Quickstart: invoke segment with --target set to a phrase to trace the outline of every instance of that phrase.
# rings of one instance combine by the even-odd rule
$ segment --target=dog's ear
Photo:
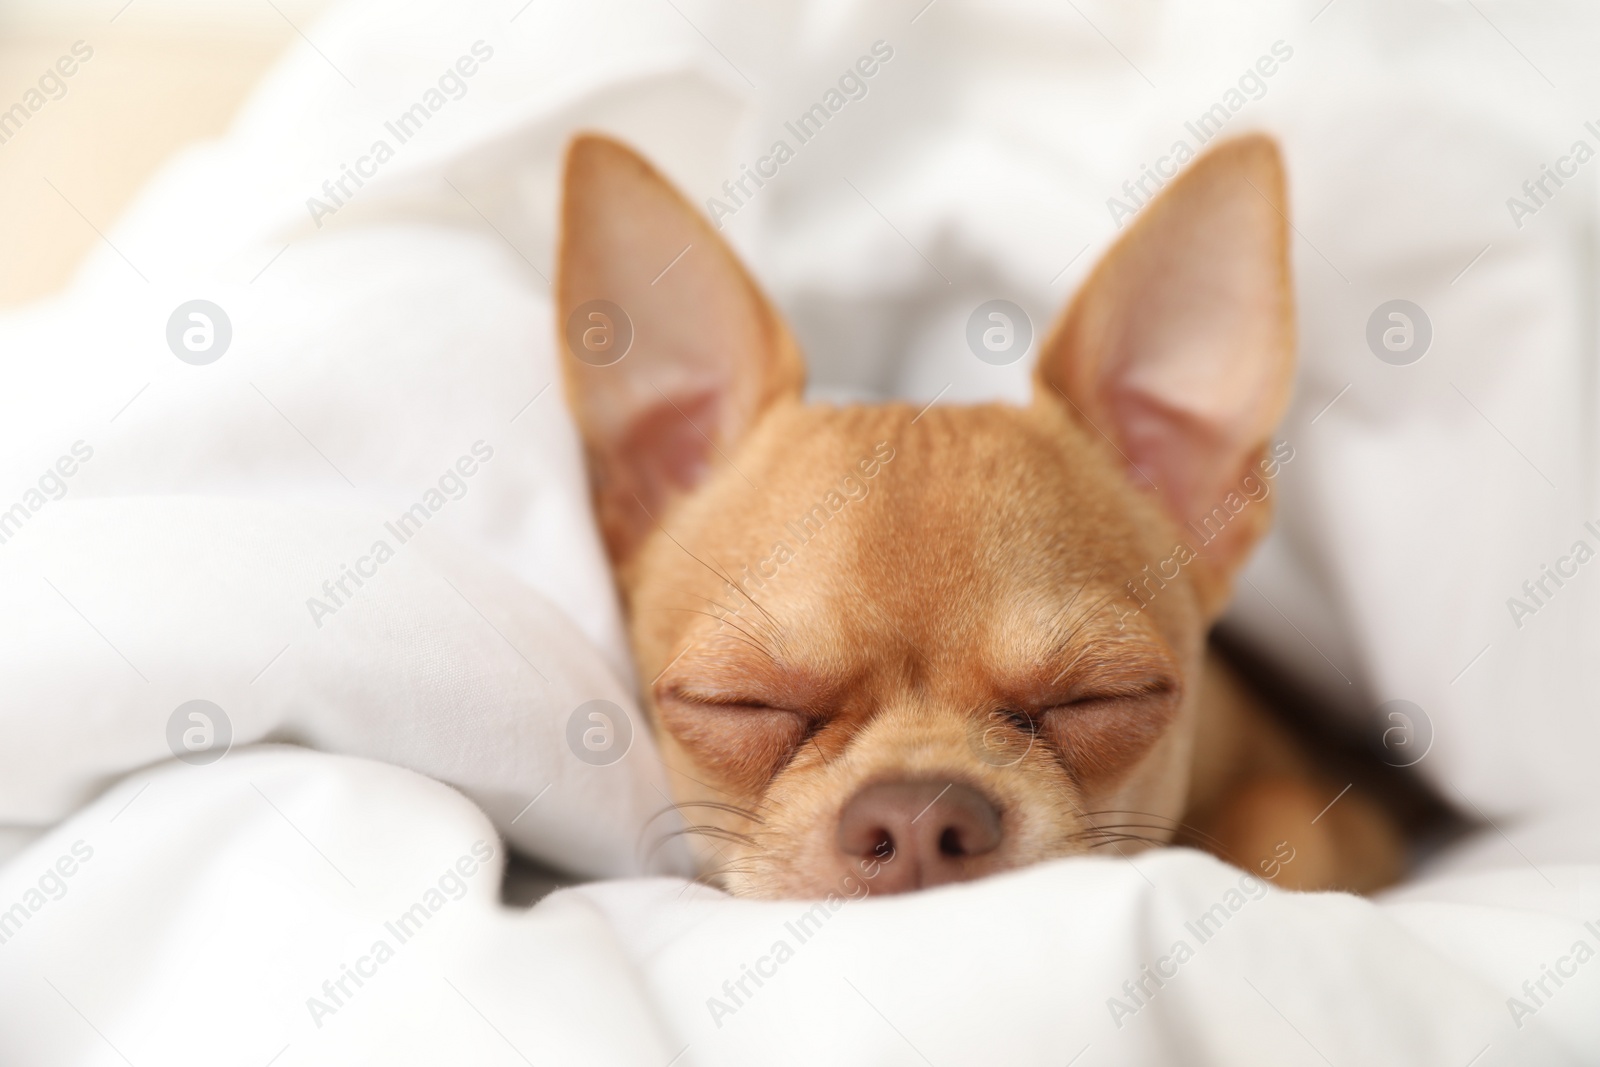
[[[568,398],[584,438],[598,519],[613,562],[625,563],[675,497],[697,486],[774,400],[801,394],[804,365],[786,326],[715,231],[646,161],[624,145],[603,136],[581,135],[571,143],[566,159],[555,311]]]
[[[1284,174],[1276,144],[1266,136],[1253,135],[1225,142],[1200,158],[1153,199],[1093,271],[1042,347],[1035,386],[1039,402],[1066,402],[1090,432],[1105,437],[1120,454],[1137,486],[1155,488],[1169,514],[1181,524],[1194,523],[1185,538],[1202,554],[1202,593],[1211,609],[1219,608],[1232,575],[1266,528],[1271,512],[1261,494],[1261,464],[1271,432],[1285,409],[1292,379],[1294,335]]]

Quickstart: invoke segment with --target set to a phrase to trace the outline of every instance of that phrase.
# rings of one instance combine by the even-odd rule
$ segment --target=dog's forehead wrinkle
[[[694,581],[734,609],[722,624],[700,620],[707,629],[727,629],[777,655],[774,660],[831,678],[872,677],[881,683],[976,694],[994,674],[1017,675],[1034,662],[1066,666],[1116,615],[1107,605],[1147,552],[1134,544],[1124,507],[1127,490],[1091,454],[1064,444],[1058,427],[1036,425],[1023,409],[1000,405],[929,409],[920,415],[908,406],[825,408],[791,405],[773,413],[733,458],[761,489],[730,477],[704,496],[705,507],[688,513],[686,536],[696,555],[712,562]]]
[[[1045,611],[1022,611],[1003,615],[991,629],[990,653],[997,662],[1010,666],[1034,665],[1059,669],[1089,653],[1109,657],[1130,654],[1150,644],[1153,636],[1144,624],[1126,625],[1121,629],[1106,610],[1106,597],[1117,592],[1113,589],[1108,595],[1097,591],[1088,603],[1068,603],[1052,613]]]

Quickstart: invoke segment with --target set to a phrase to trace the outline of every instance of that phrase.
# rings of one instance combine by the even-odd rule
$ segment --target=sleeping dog
[[[1338,790],[1210,652],[1206,640],[1238,570],[1269,524],[1271,500],[1262,487],[1292,453],[1269,439],[1289,397],[1294,345],[1284,175],[1276,145],[1259,135],[1232,140],[1203,155],[1146,207],[1092,273],[1041,345],[1029,406],[828,406],[803,403],[804,360],[786,324],[712,227],[642,158],[616,141],[588,134],[573,141],[566,160],[557,297],[567,395],[585,444],[596,514],[625,605],[647,708],[705,877],[739,895],[816,897],[858,871],[889,893],[954,882],[1062,856],[1190,841],[1249,868],[1294,855],[1281,886],[1375,888],[1397,875],[1398,838],[1379,808],[1358,791],[1316,818]]]

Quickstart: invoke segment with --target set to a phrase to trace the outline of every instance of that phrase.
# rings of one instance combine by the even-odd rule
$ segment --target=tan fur
[[[862,866],[834,841],[843,806],[874,782],[957,782],[990,799],[1004,833],[999,848],[950,860],[964,878],[1108,846],[1126,852],[1171,838],[1190,802],[1207,633],[1248,550],[1266,529],[1270,502],[1256,504],[1136,612],[1127,611],[1126,583],[1184,539],[1183,522],[1204,515],[1256,466],[1287,398],[1292,341],[1281,167],[1270,141],[1242,138],[1200,160],[1150,207],[1091,278],[1041,350],[1037,395],[1029,407],[820,406],[800,402],[802,364],[787,330],[715,232],[639,157],[606,138],[580,137],[569,154],[557,312],[564,318],[589,299],[611,299],[628,310],[638,339],[622,364],[595,368],[567,358],[569,398],[586,438],[599,513],[627,609],[647,707],[706,874],[736,893],[768,897],[824,895]],[[1201,778],[1213,811],[1225,810],[1218,792],[1250,779],[1252,717],[1213,714]],[[1161,316],[1142,317],[1137,305],[1149,291],[1164,293]],[[1257,820],[1238,832],[1250,850],[1273,831]],[[1216,347],[1232,340],[1250,349],[1245,359]],[[681,263],[650,281],[686,245]]]

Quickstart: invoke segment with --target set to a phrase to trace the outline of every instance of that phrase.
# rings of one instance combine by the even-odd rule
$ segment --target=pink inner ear
[[[1236,443],[1209,421],[1168,404],[1146,392],[1127,389],[1114,391],[1107,401],[1123,441],[1123,450],[1128,461],[1137,469],[1129,474],[1136,485],[1154,484],[1161,491],[1171,512],[1184,521],[1209,508],[1214,498],[1225,492],[1227,467]]]
[[[672,497],[697,485],[709,469],[711,446],[707,436],[717,425],[719,410],[718,393],[705,391],[690,396],[674,398],[649,407],[633,419],[617,446],[618,456],[638,479],[632,489],[652,515],[659,520],[663,506]]]
[[[1288,398],[1294,346],[1287,240],[1283,170],[1275,145],[1264,136],[1250,135],[1215,146],[1162,191],[1107,254],[1078,293],[1040,357],[1038,379],[1058,392],[1135,467],[1134,485],[1155,485],[1170,516],[1182,524],[1201,520],[1219,507],[1238,515],[1231,494],[1262,452]],[[1200,537],[1214,577],[1226,580],[1264,530],[1270,508],[1256,508],[1218,535]],[[1225,582],[1207,593],[1222,596]]]

